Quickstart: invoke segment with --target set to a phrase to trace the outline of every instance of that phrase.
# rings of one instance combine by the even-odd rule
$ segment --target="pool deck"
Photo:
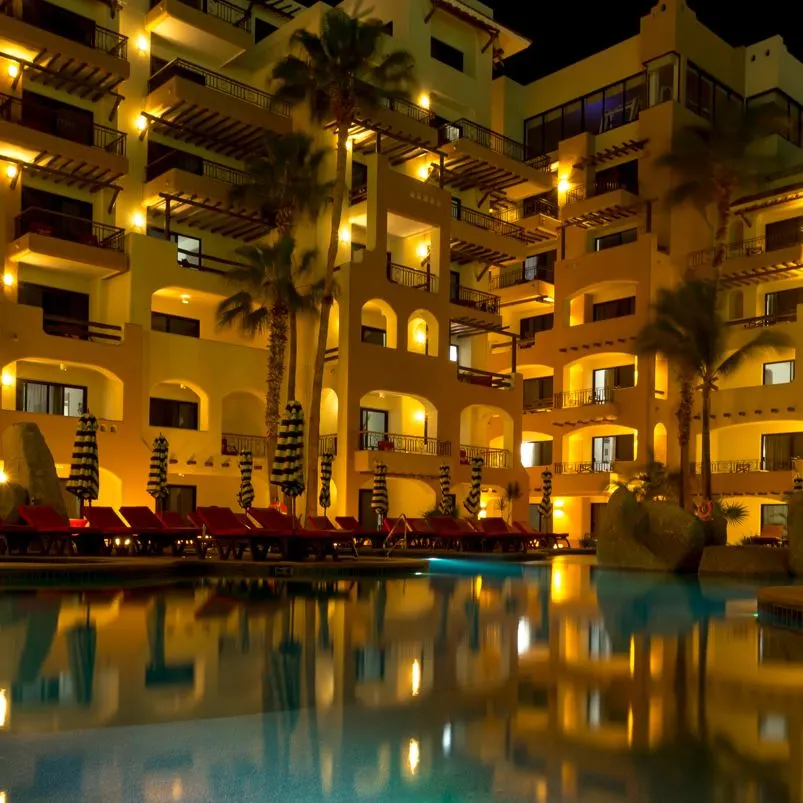
[[[777,586],[763,588],[758,591],[757,598],[757,605],[760,618],[779,626],[803,631],[803,586]]]

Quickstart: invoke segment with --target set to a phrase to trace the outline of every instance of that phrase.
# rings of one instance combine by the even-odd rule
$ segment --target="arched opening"
[[[517,371],[523,376],[523,403],[524,410],[531,411],[542,409],[548,409],[553,406],[554,388],[554,370],[552,366],[537,364],[518,365]]]
[[[599,424],[581,428],[563,437],[562,455],[563,461],[558,467],[561,473],[608,473],[618,469],[621,464],[632,464],[638,457],[638,433],[636,429],[614,424]]]
[[[563,390],[560,401],[562,408],[604,404],[614,401],[614,395],[617,390],[635,387],[638,375],[636,355],[618,352],[606,352],[586,356],[567,364],[564,368],[563,377]]]
[[[336,392],[331,388],[324,388],[321,397],[320,420],[320,428],[321,438],[336,437],[338,430],[339,400]]]
[[[124,387],[122,380],[110,371],[81,363],[59,362],[48,359],[27,358],[2,366],[2,409],[33,413],[77,417],[89,409],[98,419],[118,421],[123,419]]]
[[[513,466],[514,432],[514,423],[511,415],[502,409],[488,405],[471,405],[462,409],[460,417],[460,449],[459,454],[461,464],[469,464],[473,456],[482,456],[486,468],[509,468]]]
[[[553,461],[553,436],[540,432],[527,430],[522,432],[522,440],[520,450],[520,456],[522,464],[525,468],[529,468],[544,467],[550,465]]]
[[[407,351],[429,356],[437,356],[439,347],[439,332],[437,319],[430,311],[421,309],[412,313],[408,320],[407,331]]]
[[[438,438],[438,418],[437,411],[433,404],[423,397],[386,391],[373,391],[364,395],[360,401],[360,450],[392,451],[415,454],[444,454],[443,447]]]
[[[654,426],[653,435],[653,457],[654,461],[667,465],[668,453],[667,431],[666,426],[662,423],[658,423]]]
[[[206,431],[209,427],[209,404],[208,395],[197,386],[182,380],[177,379],[160,382],[151,389],[149,403],[149,421],[151,426],[159,428],[168,428]]]
[[[568,320],[569,326],[574,326],[611,319],[633,314],[635,310],[635,300],[637,295],[638,285],[633,281],[603,282],[584,288],[569,299],[568,307]]]
[[[383,300],[379,299],[366,301],[361,310],[361,340],[366,343],[389,348],[397,348],[397,317],[391,306]]]
[[[732,290],[729,296],[728,303],[728,312],[730,320],[738,320],[744,318],[744,296],[742,290]]]
[[[769,472],[779,471],[786,472],[795,471],[803,467],[803,421],[793,419],[757,421],[743,424],[711,428],[711,457],[714,473],[723,473],[764,471]],[[695,446],[697,455],[701,455],[701,434],[697,434]]]
[[[222,444],[224,454],[231,455],[238,454],[244,449],[250,449],[254,457],[266,457],[265,398],[251,391],[233,391],[222,398]]]

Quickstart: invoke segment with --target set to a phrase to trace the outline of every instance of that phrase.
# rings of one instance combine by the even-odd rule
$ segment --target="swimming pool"
[[[276,580],[211,580],[195,585],[0,593],[0,801],[137,801],[535,801],[757,801],[780,803],[801,800],[800,751],[803,716],[803,637],[760,624],[755,615],[755,586],[602,571],[587,559],[566,557],[547,565],[519,566],[433,561],[430,575],[323,583]]]

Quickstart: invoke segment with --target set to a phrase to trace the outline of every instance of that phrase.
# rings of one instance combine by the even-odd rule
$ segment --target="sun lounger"
[[[344,530],[354,534],[357,543],[364,546],[366,543],[373,548],[381,548],[385,542],[386,533],[381,531],[367,529],[361,526],[359,522],[355,517],[349,516],[337,516],[335,520],[338,526]]]
[[[120,518],[113,508],[104,506],[86,507],[84,511],[90,526],[102,532],[106,540],[107,549],[111,554],[118,553],[141,553],[143,549],[136,532]]]
[[[184,555],[186,544],[196,542],[201,530],[183,523],[178,526],[169,526],[158,516],[146,506],[124,506],[119,509],[121,514],[128,523],[138,534],[144,550],[153,554],[162,554],[166,548],[170,548],[174,556]],[[201,555],[201,551],[196,543],[196,549]]]
[[[337,532],[338,530],[335,524],[326,516],[308,516],[306,520],[307,529],[326,532]]]
[[[226,560],[232,555],[238,560],[242,559],[245,549],[249,550],[254,561],[264,560],[271,546],[277,544],[279,539],[267,533],[260,532],[256,529],[242,524],[235,513],[228,508],[216,507],[198,507],[191,520],[200,522],[204,526],[206,533],[216,546],[222,560]]]
[[[33,541],[37,539],[36,533],[29,525],[17,523],[9,523],[4,521],[0,521],[0,555],[11,554],[17,554],[22,555],[26,554]]]
[[[567,534],[559,534],[538,532],[527,524],[520,521],[513,521],[513,527],[527,537],[529,546],[542,549],[546,548],[550,549],[569,548],[570,545]]]
[[[281,539],[283,556],[290,560],[302,560],[312,553],[319,559],[323,559],[327,554],[337,559],[337,548],[339,543],[350,543],[354,538],[344,532],[300,528],[289,516],[274,508],[250,508],[249,516],[266,531]]]
[[[446,516],[438,516],[429,518],[429,523],[435,534],[435,545],[439,546],[467,551],[482,551],[483,545],[483,536],[466,519],[456,519]]]
[[[52,507],[44,505],[23,505],[18,507],[18,511],[23,520],[34,530],[36,541],[40,542],[42,554],[49,555],[58,555],[71,554],[75,547],[80,554],[89,554],[100,555],[106,553],[108,549],[103,533],[95,528],[89,527],[76,527],[69,523]]]
[[[500,517],[487,517],[479,520],[480,528],[485,536],[484,547],[489,551],[493,551],[499,546],[503,552],[513,551],[526,552],[529,539],[528,535],[513,529]]]

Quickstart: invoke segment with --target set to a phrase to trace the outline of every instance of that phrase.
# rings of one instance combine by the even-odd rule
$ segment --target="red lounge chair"
[[[330,532],[338,532],[337,528],[327,516],[309,516],[306,520],[308,529],[317,531]]]
[[[337,559],[337,545],[354,539],[344,533],[294,527],[291,517],[274,508],[249,508],[249,515],[266,531],[281,539],[283,555],[290,560],[302,560],[313,553],[318,559],[323,559],[328,554]]]
[[[40,541],[42,553],[46,555],[72,553],[73,545],[77,547],[79,554],[89,554],[100,555],[106,552],[105,538],[99,530],[89,527],[77,527],[65,521],[53,507],[42,505],[23,505],[18,507],[18,511],[23,520],[34,530],[36,540]]]
[[[455,548],[466,551],[481,551],[483,546],[483,537],[466,519],[455,519],[451,517],[436,516],[429,519],[429,523],[436,536],[436,545],[448,548]]]
[[[174,556],[184,555],[186,542],[197,542],[201,530],[182,523],[177,527],[168,525],[146,506],[125,506],[120,508],[120,512],[127,522],[138,534],[145,550],[154,554],[162,554],[166,548],[170,548]],[[196,549],[200,555],[202,551],[196,543]]]
[[[104,506],[85,507],[85,514],[90,526],[102,532],[106,540],[106,546],[111,554],[123,552],[128,553],[134,552],[139,553],[143,551],[142,546],[135,531],[123,521],[113,508]]]
[[[498,545],[503,552],[512,551],[526,552],[529,539],[528,535],[513,529],[500,517],[487,517],[479,520],[480,526],[485,536],[485,548],[493,552]]]
[[[368,530],[362,527],[359,522],[355,517],[347,516],[337,516],[335,520],[337,524],[341,529],[349,532],[354,535],[356,542],[364,546],[366,542],[372,547],[377,549],[382,547],[385,541],[386,533],[381,531],[373,530]]]
[[[558,534],[544,533],[536,531],[528,524],[518,521],[514,521],[512,526],[528,538],[528,544],[534,548],[546,548],[550,549],[565,548],[569,548],[570,545],[567,534]]]
[[[33,528],[25,524],[11,523],[0,521],[0,555],[11,554],[15,553],[21,555],[26,554],[32,542],[38,538]]]
[[[435,535],[426,518],[407,518],[408,534],[408,546],[415,548],[428,548],[434,546],[434,537]]]
[[[194,515],[189,515],[192,522],[201,524],[217,547],[222,560],[227,560],[232,553],[236,559],[241,560],[246,549],[250,549],[252,560],[257,561],[265,560],[270,546],[278,540],[253,528],[244,526],[233,511],[227,508],[217,507],[198,507]]]

